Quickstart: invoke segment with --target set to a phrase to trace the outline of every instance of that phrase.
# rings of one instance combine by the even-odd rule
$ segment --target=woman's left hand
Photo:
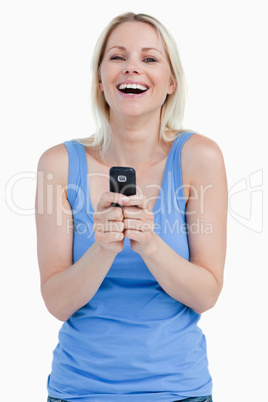
[[[124,236],[130,239],[131,246],[134,251],[140,254],[144,253],[151,247],[153,240],[155,236],[154,229],[154,213],[147,207],[148,203],[144,196],[135,195],[133,196],[129,196],[129,201],[124,205],[123,212],[124,232]]]

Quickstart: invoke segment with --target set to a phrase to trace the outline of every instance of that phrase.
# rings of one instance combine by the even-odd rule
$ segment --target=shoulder
[[[194,181],[199,178],[213,174],[225,174],[224,158],[221,150],[219,146],[216,142],[209,138],[203,135],[195,133],[185,143],[182,150],[181,158],[182,168],[186,173],[189,181]]]
[[[220,148],[216,142],[209,138],[203,135],[196,133],[190,137],[185,143],[183,148],[184,158],[194,158],[201,162],[206,162],[208,158],[208,160],[218,159],[223,157],[222,152]]]
[[[66,183],[68,180],[68,153],[66,148],[63,143],[54,146],[46,150],[40,157],[38,163],[38,172],[42,172],[46,174],[46,175],[51,174],[51,181],[64,182]]]

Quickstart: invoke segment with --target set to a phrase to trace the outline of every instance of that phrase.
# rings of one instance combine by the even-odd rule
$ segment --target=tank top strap
[[[171,162],[172,164],[171,168],[173,172],[173,177],[176,194],[178,204],[182,212],[185,212],[185,205],[186,207],[184,191],[183,187],[187,184],[184,184],[182,180],[181,159],[181,154],[183,146],[188,139],[195,133],[190,131],[185,131],[176,138],[175,140],[173,152],[173,157]]]
[[[69,161],[68,178],[68,200],[73,210],[78,209],[77,202],[84,203],[87,196],[87,164],[85,152],[83,145],[74,140],[69,141],[65,141],[64,144],[68,152]]]

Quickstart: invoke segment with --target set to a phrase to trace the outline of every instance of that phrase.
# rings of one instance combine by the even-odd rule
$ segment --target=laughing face
[[[154,118],[160,118],[160,111],[167,95],[173,93],[175,86],[171,78],[169,62],[163,45],[156,31],[151,25],[141,22],[127,22],[120,25],[113,30],[107,42],[100,70],[100,76],[99,89],[104,92],[105,98],[110,107],[110,117],[121,116],[137,117],[140,115],[150,115]]]

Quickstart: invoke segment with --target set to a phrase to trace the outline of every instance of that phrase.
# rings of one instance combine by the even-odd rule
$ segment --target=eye
[[[116,56],[112,56],[111,55],[110,60],[123,60],[125,59],[121,56],[120,56],[114,55]]]
[[[144,60],[146,63],[157,62],[157,59],[153,57],[148,57],[145,59]]]

